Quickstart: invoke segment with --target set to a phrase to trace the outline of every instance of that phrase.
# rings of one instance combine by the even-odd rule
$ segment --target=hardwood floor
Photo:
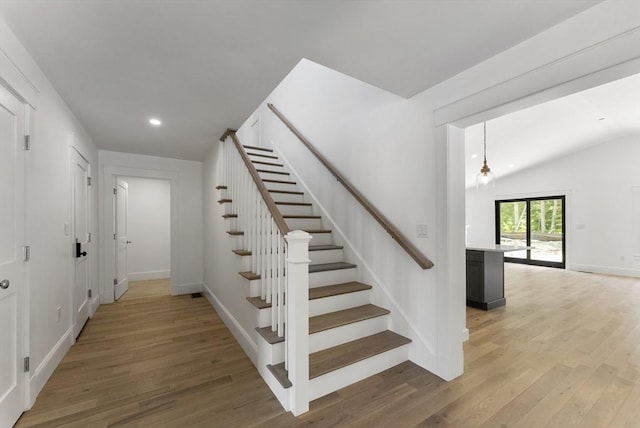
[[[205,298],[154,296],[133,299],[134,293],[115,305],[102,305],[40,394],[34,407],[19,420],[18,427],[105,427],[109,426],[174,427],[291,427],[298,426],[337,427],[415,427],[438,426],[461,427],[640,427],[640,280],[506,264],[507,305],[488,312],[469,308],[466,317],[471,339],[465,345],[465,375],[448,383],[408,362],[312,402],[310,412],[297,419],[283,410]]]

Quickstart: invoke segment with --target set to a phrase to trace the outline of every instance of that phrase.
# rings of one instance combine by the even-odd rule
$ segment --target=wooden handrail
[[[227,129],[219,141],[224,141],[227,137],[231,137],[232,141],[258,189],[258,190],[264,201],[264,202],[281,234],[284,237],[290,230],[283,217],[276,205],[254,166],[248,156],[237,137],[235,130]]]
[[[284,115],[272,104],[268,102],[268,106],[274,113],[312,153],[347,190],[373,217],[383,228],[416,262],[422,269],[428,269],[433,267],[433,263],[423,254],[376,208],[372,205],[370,201],[360,192],[306,139]]]

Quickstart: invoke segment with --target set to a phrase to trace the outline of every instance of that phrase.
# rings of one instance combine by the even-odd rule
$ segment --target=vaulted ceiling
[[[417,1],[369,0],[354,1],[322,0],[0,0],[0,14],[26,47],[97,144],[102,149],[194,160],[201,160],[210,146],[226,128],[239,126],[302,57],[307,58],[402,96],[414,95],[596,4],[599,0],[512,1],[496,0]],[[147,121],[153,115],[165,121],[161,128],[149,128]]]

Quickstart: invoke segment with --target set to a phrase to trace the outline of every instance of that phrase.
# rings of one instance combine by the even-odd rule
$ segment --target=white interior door
[[[115,203],[115,232],[114,234],[115,242],[115,287],[114,297],[117,301],[128,289],[128,282],[127,251],[129,242],[128,239],[127,214],[128,210],[128,183],[118,177],[116,180]]]
[[[74,316],[74,336],[77,337],[89,317],[91,305],[89,295],[91,287],[90,279],[91,271],[91,264],[90,211],[89,207],[90,199],[90,166],[88,161],[75,150],[71,149],[72,154],[73,182],[72,186],[73,196],[73,251],[75,273],[74,278],[73,298]]]
[[[25,376],[23,368],[24,348],[24,327],[25,271],[24,251],[25,239],[25,214],[24,185],[25,169],[24,151],[22,146],[24,137],[24,106],[4,88],[0,85],[0,427],[11,427],[24,410],[24,400]]]

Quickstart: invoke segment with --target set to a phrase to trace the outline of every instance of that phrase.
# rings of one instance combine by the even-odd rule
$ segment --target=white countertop
[[[532,247],[523,246],[505,245],[495,244],[483,246],[482,247],[478,246],[477,247],[470,244],[465,248],[468,250],[482,251],[489,252],[506,252],[524,250],[529,249]]]

